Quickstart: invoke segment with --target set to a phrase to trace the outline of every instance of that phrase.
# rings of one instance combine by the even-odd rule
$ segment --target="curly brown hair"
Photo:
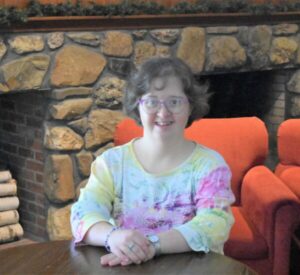
[[[138,70],[131,75],[124,90],[123,109],[125,114],[132,118],[141,126],[141,121],[138,106],[138,102],[141,97],[149,92],[150,86],[153,80],[157,78],[167,79],[168,77],[173,76],[177,77],[182,83],[183,88],[191,107],[191,112],[186,127],[188,127],[195,121],[205,116],[209,110],[208,97],[209,99],[208,88],[208,83],[201,85],[197,83],[191,70],[183,61],[177,58],[156,57],[150,59],[143,63],[139,70]]]

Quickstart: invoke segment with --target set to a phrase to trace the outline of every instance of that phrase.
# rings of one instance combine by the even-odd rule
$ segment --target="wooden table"
[[[232,275],[237,274],[241,274],[253,275],[257,274],[245,265],[228,257],[213,253],[204,254],[191,252],[191,253],[164,255],[140,265],[132,265],[125,267],[104,267],[100,265],[100,256],[106,253],[103,248],[87,246],[75,247],[73,243],[69,241],[55,241],[51,242],[31,244],[7,249],[0,252],[0,275],[11,275],[15,274],[20,275],[49,274],[108,274],[112,275],[116,274],[145,275],[151,274],[166,275],[173,274],[204,275],[228,274]]]

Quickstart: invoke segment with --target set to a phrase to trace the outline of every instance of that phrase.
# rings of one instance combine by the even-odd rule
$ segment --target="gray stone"
[[[299,28],[297,24],[290,24],[284,23],[282,24],[281,24],[273,26],[273,29],[274,35],[289,35],[294,34],[298,32]]]
[[[274,38],[272,42],[272,47],[270,53],[270,59],[273,64],[285,64],[291,62],[294,58],[296,54],[296,52],[298,48],[298,43],[293,38],[281,37],[277,37],[279,38]]]
[[[267,26],[259,26],[252,28],[249,33],[249,47],[248,45],[249,51],[249,56],[251,60],[253,68],[258,69],[262,68],[268,65],[269,63],[269,51],[271,46],[272,32],[271,28]]]
[[[61,47],[64,43],[64,33],[62,32],[56,32],[48,34],[47,43],[48,47],[52,50],[54,50]]]
[[[225,69],[237,68],[245,64],[247,60],[245,50],[239,43],[235,37],[231,36],[220,36],[209,39],[208,44],[208,62],[207,66],[208,70]]]
[[[38,35],[21,35],[16,37],[9,40],[10,48],[18,54],[21,54],[33,52],[39,52],[43,50],[45,45],[42,36]]]
[[[57,103],[51,105],[49,111],[52,117],[52,118],[60,120],[64,119],[68,120],[80,117],[82,115],[88,111],[92,105],[94,101],[90,98],[78,98],[76,99],[72,99],[64,100],[63,102]]]
[[[146,35],[148,31],[149,30],[135,30],[137,31],[133,31],[132,34],[134,38],[139,40],[140,39],[144,39],[144,38]]]
[[[74,88],[58,89],[52,90],[50,96],[51,98],[59,100],[64,99],[71,96],[80,96],[91,95],[93,90],[92,88],[82,87],[75,88],[74,86]]]
[[[65,240],[71,240],[72,238],[72,234],[70,222],[70,217],[71,209],[72,205],[70,204],[61,208],[52,206],[48,209],[47,222],[47,230],[49,237],[50,241]]]
[[[297,70],[292,76],[288,83],[287,82],[287,87],[288,91],[298,93],[300,94],[300,70]]]
[[[171,55],[171,48],[168,46],[157,46],[156,49],[156,56],[161,57],[170,57]]]
[[[115,58],[110,58],[108,62],[108,66],[111,71],[122,76],[128,76],[130,73],[132,69],[132,64],[130,60]]]
[[[82,135],[87,131],[88,127],[88,121],[86,117],[83,118],[69,122],[67,125],[77,132]]]
[[[93,51],[87,49],[81,46],[73,45],[63,47],[55,57],[54,68],[51,74],[51,84],[56,87],[77,86],[82,86],[94,83],[104,69],[106,65],[106,60],[103,55],[97,53]]]
[[[46,124],[45,127],[44,141],[44,145],[47,149],[54,150],[60,150],[64,151],[69,150],[79,150],[83,148],[84,142],[81,136],[80,136],[74,132],[74,131],[67,127],[63,126],[55,126]]]
[[[65,155],[59,154],[61,155],[51,155],[46,158],[45,165],[45,192],[48,198],[51,202],[58,203],[66,202],[75,198],[75,191],[73,179],[73,166],[72,161],[69,155]]]
[[[204,28],[194,27],[187,27],[182,30],[181,36],[181,40],[178,46],[176,56],[184,61],[191,69],[195,74],[202,72],[204,66],[205,58],[205,49],[206,39],[205,32]]]
[[[178,29],[156,29],[150,31],[150,35],[155,39],[161,43],[168,44],[174,44],[178,39],[180,32]]]
[[[6,86],[11,90],[26,90],[37,89],[41,88],[43,80],[47,71],[50,61],[50,57],[47,55],[37,54],[39,55],[34,55],[14,60],[2,66],[3,75],[5,83],[1,84]]]
[[[85,145],[86,149],[91,149],[99,146],[109,141],[113,140],[113,137],[115,130],[116,125],[125,117],[121,112],[103,109],[101,110],[94,110],[90,112],[89,117],[89,128],[85,136]]]
[[[90,172],[91,164],[93,160],[93,156],[90,152],[84,151],[79,152],[81,153],[76,154],[76,160],[80,174],[85,177],[89,176],[90,174]]]
[[[75,33],[67,33],[67,37],[76,42],[80,44],[91,46],[99,46],[100,44],[100,39],[99,35],[95,35],[94,33],[88,32],[77,32]]]
[[[209,34],[230,34],[237,33],[239,29],[238,27],[234,26],[221,26],[216,27],[208,27],[206,28],[206,32]]]
[[[245,47],[248,47],[249,39],[249,33],[252,28],[245,26],[241,26],[243,27],[239,27],[239,30],[237,34],[236,35],[237,38],[241,45]]]
[[[7,48],[4,42],[0,39],[0,61],[1,61],[3,57],[6,53],[7,52]]]
[[[131,35],[128,34],[123,32],[117,31],[109,31],[107,32],[106,32],[104,37],[101,41],[101,49],[102,53],[103,53],[110,56],[121,57],[127,57],[131,55],[133,51],[133,41]]]
[[[115,108],[120,107],[122,102],[123,90],[126,82],[123,80],[116,77],[112,77],[108,76],[101,79],[101,80],[99,84],[100,85],[98,89],[97,88],[95,92],[96,100],[96,104],[101,107],[110,108]]]
[[[298,95],[294,95],[296,96],[291,97],[291,102],[290,115],[294,117],[299,117],[300,115],[300,96]]]
[[[147,41],[139,41],[135,44],[134,53],[134,63],[137,67],[143,63],[150,58],[154,57],[156,53],[156,47],[154,43]]]

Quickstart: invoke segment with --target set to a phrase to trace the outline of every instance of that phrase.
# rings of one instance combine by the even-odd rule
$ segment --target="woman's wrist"
[[[115,227],[112,227],[110,231],[108,233],[105,240],[104,245],[107,251],[110,252],[111,252],[111,249],[109,244],[109,240],[113,232],[120,229],[121,228],[117,226],[113,226]]]

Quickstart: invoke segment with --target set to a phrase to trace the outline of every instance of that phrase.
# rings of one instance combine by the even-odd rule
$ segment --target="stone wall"
[[[29,225],[24,229],[40,238],[61,239],[71,238],[69,222],[70,207],[78,196],[80,187],[84,186],[89,175],[90,165],[94,158],[106,149],[113,146],[112,142],[115,125],[123,116],[120,111],[122,102],[122,90],[129,72],[148,58],[154,56],[176,56],[184,60],[191,68],[195,75],[265,70],[290,71],[289,75],[274,85],[278,87],[288,88],[288,102],[282,102],[281,94],[276,102],[277,92],[274,97],[274,113],[270,112],[270,118],[276,116],[276,108],[281,108],[280,119],[274,124],[275,129],[281,121],[288,116],[295,117],[300,116],[300,42],[299,26],[295,24],[282,24],[271,26],[261,26],[201,27],[195,26],[173,29],[164,29],[115,31],[67,32],[16,34],[4,33],[0,39],[0,162],[11,165],[21,186],[21,223]],[[15,135],[23,138],[34,137],[35,131],[40,144],[39,149],[35,149],[29,144],[21,144],[11,138]],[[38,122],[31,125],[25,111],[19,113],[9,106],[25,103],[31,106],[28,111]],[[17,156],[25,160],[18,165]],[[287,113],[282,105],[289,106]],[[45,192],[41,195],[35,195],[39,192]],[[30,204],[29,200],[38,201]]]

